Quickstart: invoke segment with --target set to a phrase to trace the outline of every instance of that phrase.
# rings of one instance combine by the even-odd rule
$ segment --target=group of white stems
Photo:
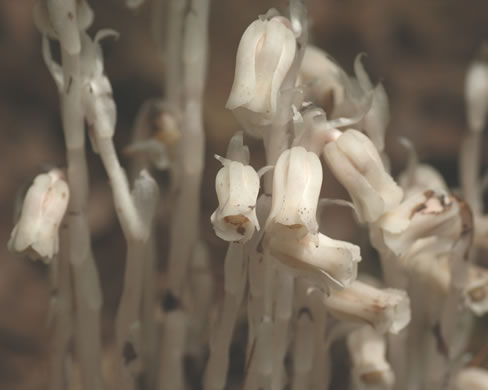
[[[289,20],[272,9],[245,30],[237,52],[234,83],[227,104],[247,133],[263,139],[268,166],[254,170],[241,131],[231,138],[226,157],[215,156],[223,165],[215,180],[219,206],[210,218],[217,235],[229,244],[224,266],[224,297],[209,340],[209,354],[202,382],[205,390],[227,389],[230,346],[246,291],[248,336],[244,389],[282,389],[288,382],[293,390],[329,388],[331,376],[331,345],[345,335],[351,362],[351,385],[353,389],[455,389],[488,388],[488,373],[479,368],[467,368],[466,344],[470,334],[471,311],[479,316],[488,311],[488,271],[472,263],[478,248],[487,248],[488,217],[483,215],[482,200],[483,183],[479,176],[479,143],[488,105],[488,65],[477,60],[468,71],[466,94],[470,132],[461,155],[463,194],[471,206],[450,193],[442,177],[432,167],[418,164],[412,147],[406,169],[396,182],[390,174],[383,141],[388,120],[388,101],[382,85],[374,87],[357,56],[354,78],[349,76],[319,49],[307,44],[306,17],[302,3],[292,0]],[[116,114],[109,81],[104,74],[99,40],[112,32],[100,32],[92,41],[85,31],[94,16],[85,2],[45,1],[38,3],[35,14],[38,27],[44,34],[43,54],[61,95],[68,159],[68,184],[64,173],[57,168],[37,176],[25,196],[8,248],[53,263],[53,287],[66,292],[72,272],[77,310],[76,324],[80,363],[95,375],[84,379],[85,389],[101,390],[100,358],[99,334],[96,330],[101,302],[85,214],[87,193],[83,121],[89,122],[92,147],[101,156],[113,189],[115,207],[128,244],[126,282],[138,295],[124,289],[116,325],[118,388],[134,389],[144,362],[133,357],[146,353],[139,319],[145,271],[137,261],[146,256],[159,194],[157,184],[145,170],[140,173],[131,192],[112,143]],[[384,283],[357,272],[361,248],[351,243],[333,239],[319,232],[318,216],[329,205],[351,206],[358,223],[368,228],[370,241],[380,254]],[[353,201],[320,199],[323,176],[321,157]],[[164,375],[181,374],[181,339],[171,340],[170,333],[165,340],[172,354],[160,357]],[[154,150],[154,139],[148,144],[140,143],[134,147],[158,157],[150,160],[166,162],[163,149]],[[47,36],[61,41],[62,66],[53,61]],[[61,384],[66,350],[59,352],[52,372]],[[60,293],[55,312],[67,322],[70,308],[64,306]],[[167,390],[182,388],[181,378],[163,381]],[[67,348],[62,323],[58,328],[57,348]],[[333,102],[328,119],[322,107]],[[67,257],[74,266],[73,272],[63,262]],[[285,357],[291,356],[291,368],[285,366]],[[174,320],[175,335],[182,319]],[[261,177],[264,181],[264,191],[259,195]]]

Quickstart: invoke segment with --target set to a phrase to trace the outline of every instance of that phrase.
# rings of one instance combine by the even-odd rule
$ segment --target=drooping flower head
[[[54,169],[46,173],[38,175],[28,190],[23,202],[20,217],[12,232],[8,245],[10,251],[21,253],[26,253],[35,259],[40,258],[46,262],[50,262],[58,252],[59,248],[59,236],[58,232],[68,205],[69,197],[69,188],[62,171],[58,169]]]

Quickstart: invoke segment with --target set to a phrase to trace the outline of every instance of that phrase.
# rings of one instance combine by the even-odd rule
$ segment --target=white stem
[[[204,390],[223,390],[226,386],[226,381],[229,362],[229,356],[230,346],[234,329],[236,324],[246,285],[247,275],[247,259],[244,255],[243,246],[237,243],[230,243],[228,249],[224,264],[225,270],[224,280],[225,286],[225,294],[218,321],[213,330],[210,342],[210,354],[204,377]]]
[[[137,377],[141,374],[143,365],[142,357],[142,336],[140,318],[142,303],[144,272],[144,264],[141,264],[145,257],[147,249],[145,243],[128,241],[127,254],[124,285],[115,323],[115,329],[117,349],[116,367],[117,369],[115,376],[116,380],[114,389],[129,390],[134,390],[137,386]]]
[[[167,25],[165,45],[165,70],[164,74],[165,100],[172,109],[179,110],[181,102],[181,85],[182,77],[181,73],[182,65],[181,61],[182,55],[184,16],[185,8],[187,5],[187,0],[171,0],[167,2]]]
[[[283,389],[285,372],[284,360],[288,349],[289,339],[289,330],[293,312],[295,279],[292,273],[285,269],[278,268],[276,274],[274,293],[274,307],[273,352],[272,390],[278,390]]]
[[[81,99],[81,83],[79,54],[72,55],[62,49],[61,51],[64,76],[64,88],[61,94],[62,117],[67,153],[67,172],[70,189],[70,201],[67,219],[70,245],[69,256],[72,267],[76,306],[75,317],[75,338],[80,361],[84,390],[101,390],[103,386],[101,370],[101,340],[100,319],[101,299],[100,284],[93,255],[91,251],[91,242],[86,213],[88,194],[88,173],[85,152],[85,138],[84,123]],[[92,293],[86,294],[87,284]]]
[[[161,338],[159,347],[161,352],[158,385],[158,390],[184,390],[184,374],[183,357],[185,348],[186,332],[186,326],[187,320],[185,312],[180,307],[176,307],[174,310],[166,311],[161,332]]]
[[[51,353],[50,378],[49,390],[63,390],[69,387],[70,379],[67,372],[68,350],[73,333],[72,304],[72,291],[70,269],[68,253],[68,233],[66,227],[61,227],[60,254],[53,262],[51,266],[52,279],[51,284],[51,290],[53,303],[50,309],[54,318],[53,336],[54,340]]]
[[[465,137],[461,148],[460,155],[459,167],[461,175],[460,179],[462,192],[464,198],[471,208],[474,215],[480,215],[483,211],[483,207],[482,194],[480,180],[480,162],[482,147],[482,132],[478,132],[470,131]]]

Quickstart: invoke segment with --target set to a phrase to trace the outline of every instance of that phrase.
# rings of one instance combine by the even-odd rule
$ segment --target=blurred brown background
[[[483,0],[309,0],[313,41],[332,55],[351,73],[354,56],[361,51],[368,54],[365,63],[375,81],[383,80],[390,98],[392,118],[388,135],[388,145],[396,171],[403,165],[405,154],[395,138],[402,134],[415,143],[421,158],[439,167],[453,186],[457,182],[456,159],[465,124],[463,85],[466,67],[482,42],[488,38],[488,3]],[[0,390],[46,390],[47,346],[46,311],[49,294],[45,267],[10,255],[5,248],[11,228],[16,193],[47,163],[63,165],[64,155],[57,92],[41,58],[40,37],[32,23],[32,8],[37,0],[0,0],[0,323]],[[122,0],[91,0],[95,15],[95,24],[89,31],[107,27],[120,31],[120,40],[107,45],[106,70],[113,84],[115,100],[118,106],[117,144],[120,148],[128,142],[133,121],[138,109],[145,99],[162,95],[163,63],[151,32],[152,5],[150,0],[135,12],[125,9]],[[227,139],[238,128],[230,113],[223,108],[232,82],[235,53],[240,36],[251,20],[271,7],[285,9],[286,1],[250,0],[213,0],[211,18],[211,50],[205,116],[208,139],[208,156],[224,152]],[[103,282],[106,318],[113,316],[120,291],[124,248],[112,208],[110,189],[97,157],[90,152],[90,166],[92,175],[91,220],[94,227],[94,244]],[[209,157],[203,191],[205,237],[217,248],[224,246],[213,235],[206,219],[216,204],[213,183],[218,164]],[[105,320],[105,337],[110,338],[110,322]],[[251,151],[259,146],[256,142],[251,142]],[[484,153],[485,167],[488,155]]]

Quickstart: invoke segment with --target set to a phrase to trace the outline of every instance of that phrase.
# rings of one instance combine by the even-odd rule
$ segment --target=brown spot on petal
[[[486,297],[486,292],[484,287],[482,286],[478,287],[477,287],[469,291],[468,294],[471,300],[475,303],[477,303],[485,299]]]
[[[361,374],[360,377],[361,382],[367,385],[372,385],[379,384],[382,380],[383,375],[381,371],[371,371],[373,372],[369,372]]]
[[[234,225],[241,225],[249,221],[249,219],[243,215],[241,214],[237,215],[233,215],[224,217],[224,221],[227,223]]]
[[[73,20],[74,18],[74,16],[72,12],[70,10],[67,15],[70,20]]]

